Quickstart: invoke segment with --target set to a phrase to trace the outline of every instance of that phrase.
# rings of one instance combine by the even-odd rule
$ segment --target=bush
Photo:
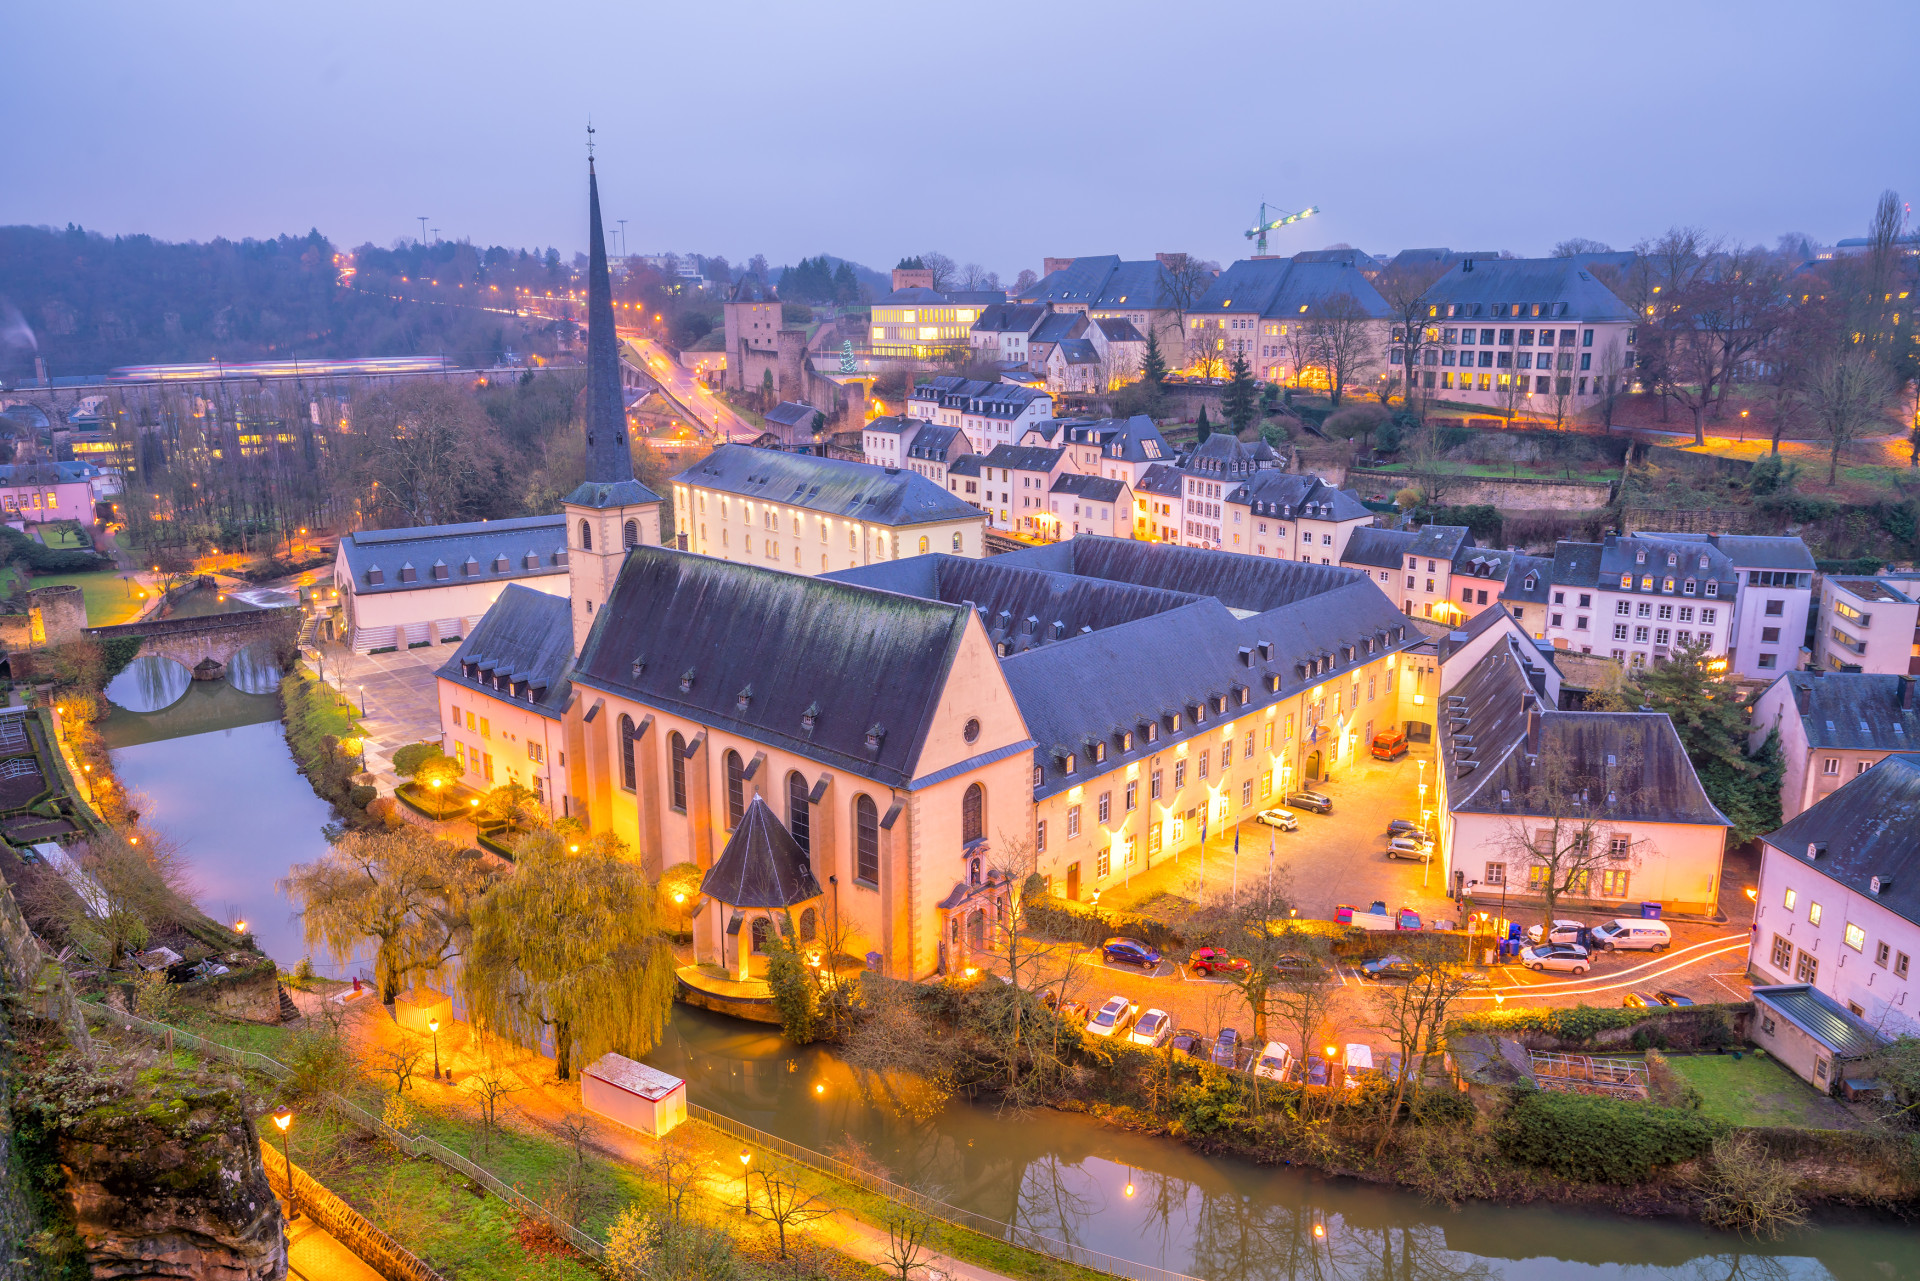
[[[1476,1111],[1469,1097],[1461,1091],[1450,1089],[1423,1089],[1415,1095],[1411,1116],[1417,1125],[1471,1125],[1475,1119]]]
[[[1501,534],[1502,518],[1497,508],[1488,504],[1472,504],[1474,505],[1434,507],[1424,514],[1428,522],[1437,525],[1469,527],[1476,539],[1491,544],[1498,543]]]
[[[23,533],[8,526],[0,525],[0,560],[23,560],[34,574],[59,574],[91,572],[111,568],[111,562],[91,551],[73,549],[53,549],[31,539]]]
[[[1799,1179],[1781,1162],[1768,1155],[1761,1143],[1750,1134],[1734,1133],[1714,1140],[1709,1160],[1687,1181],[1704,1196],[1701,1217],[1710,1226],[1760,1237],[1778,1237],[1785,1228],[1801,1226],[1806,1220],[1805,1208],[1798,1196]]]
[[[1517,1163],[1535,1166],[1569,1179],[1623,1185],[1646,1183],[1655,1168],[1692,1160],[1706,1153],[1725,1128],[1693,1112],[1643,1103],[1524,1088],[1517,1092],[1495,1136],[1504,1155]]]
[[[1096,946],[1111,936],[1120,935],[1137,938],[1161,950],[1186,946],[1185,937],[1167,922],[1146,916],[1111,914],[1097,910],[1082,911],[1067,907],[1060,899],[1041,899],[1028,902],[1023,909],[1029,929],[1034,933],[1048,937],[1080,941]]]
[[[416,742],[397,749],[392,756],[393,767],[398,775],[409,778],[414,777],[421,764],[425,761],[443,754],[441,746],[438,742]]]
[[[348,804],[354,808],[365,810],[378,795],[377,788],[369,785],[354,785],[350,790],[348,796]]]

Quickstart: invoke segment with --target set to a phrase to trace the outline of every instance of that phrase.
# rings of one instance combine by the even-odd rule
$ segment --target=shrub
[[[50,548],[29,538],[23,533],[8,526],[0,525],[0,560],[25,561],[33,574],[58,574],[91,572],[111,567],[111,562],[91,551]]]
[[[1475,1118],[1476,1111],[1469,1097],[1461,1091],[1450,1089],[1423,1089],[1415,1095],[1411,1115],[1415,1123],[1423,1125],[1471,1125]]]
[[[1713,1140],[1710,1157],[1687,1181],[1704,1196],[1701,1218],[1711,1226],[1761,1237],[1778,1237],[1783,1229],[1804,1224],[1807,1211],[1797,1194],[1800,1181],[1786,1165],[1768,1155],[1759,1141],[1750,1134],[1734,1133]]]
[[[348,796],[348,802],[352,807],[365,810],[378,796],[377,788],[369,785],[357,784],[350,789]]]
[[[1655,1168],[1692,1160],[1706,1153],[1724,1128],[1690,1111],[1643,1103],[1524,1088],[1517,1092],[1496,1134],[1501,1150],[1514,1162],[1544,1168],[1564,1178],[1629,1186],[1647,1181]]]
[[[421,764],[429,759],[443,755],[441,745],[436,742],[416,742],[399,748],[393,753],[392,762],[396,773],[402,777],[413,778]]]

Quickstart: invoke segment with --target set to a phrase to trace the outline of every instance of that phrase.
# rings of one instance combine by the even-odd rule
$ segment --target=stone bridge
[[[219,677],[237,652],[257,642],[277,640],[284,634],[290,641],[300,625],[300,609],[297,605],[200,616],[149,620],[128,624],[85,629],[85,636],[100,642],[129,637],[141,638],[139,656],[153,655],[173,659],[203,680]],[[202,664],[209,662],[215,666],[203,669]]]

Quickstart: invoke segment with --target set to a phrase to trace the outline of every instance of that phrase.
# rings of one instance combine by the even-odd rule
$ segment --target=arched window
[[[963,797],[962,812],[962,842],[967,844],[984,839],[984,787],[976,782],[968,787]]]
[[[669,735],[670,763],[670,803],[674,809],[684,812],[687,808],[686,773],[685,754],[686,750],[685,739],[676,731]]]
[[[863,794],[855,797],[854,812],[856,866],[856,879],[877,886],[879,869],[879,828],[877,807],[872,799]]]
[[[810,942],[815,939],[817,932],[817,916],[814,908],[808,906],[801,914],[798,927],[799,933],[799,942]]]
[[[629,520],[624,523],[623,530],[623,548],[632,548],[638,545],[639,541],[637,521]]]
[[[628,715],[622,714],[618,721],[618,727],[621,769],[621,786],[630,793],[636,789],[635,736],[635,724]]]
[[[955,532],[952,536],[952,549],[954,553],[960,553],[962,550],[962,536],[960,532]]]
[[[930,546],[929,538],[926,536],[922,536],[919,541],[919,550],[921,554],[925,554],[929,552]]]
[[[797,771],[789,772],[787,782],[788,828],[801,850],[811,855],[810,828],[809,788],[803,775]]]
[[[580,545],[582,549],[590,551],[592,547],[592,538],[590,522],[583,518],[580,522]]]
[[[725,767],[727,791],[728,825],[729,829],[737,827],[743,818],[745,806],[744,781],[744,770],[741,756],[730,748],[725,755]]]
[[[768,942],[775,934],[775,926],[769,919],[762,917],[753,920],[750,927],[751,933],[751,951],[758,954],[765,954],[768,950]]]

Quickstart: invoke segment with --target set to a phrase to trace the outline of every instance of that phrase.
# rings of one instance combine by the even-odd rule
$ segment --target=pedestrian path
[[[289,1222],[286,1227],[288,1248],[288,1276],[302,1281],[383,1281],[381,1274],[368,1265],[330,1234],[309,1219],[303,1217]]]

